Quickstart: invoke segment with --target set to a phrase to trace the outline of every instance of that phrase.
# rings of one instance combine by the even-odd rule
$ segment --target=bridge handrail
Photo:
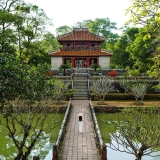
[[[71,102],[71,98],[68,104],[67,110],[66,110],[64,118],[62,123],[61,128],[59,131],[59,132],[56,142],[53,146],[53,156],[52,160],[57,160],[59,156],[58,154],[61,142],[63,141],[63,135],[65,132],[67,124],[69,117],[70,111],[72,107]]]
[[[89,104],[92,116],[93,121],[94,123],[94,127],[96,135],[96,139],[98,144],[96,145],[98,146],[101,157],[102,160],[107,160],[107,149],[105,143],[103,142],[101,134],[98,123],[94,109],[92,104],[91,99],[90,100]]]

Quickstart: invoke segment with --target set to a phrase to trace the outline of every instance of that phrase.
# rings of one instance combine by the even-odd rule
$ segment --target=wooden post
[[[33,156],[33,160],[39,160],[41,159],[37,156]]]
[[[58,156],[57,145],[54,145],[53,148],[53,155],[52,160],[58,160]]]
[[[90,58],[87,58],[87,68],[91,67],[90,66]]]
[[[102,160],[107,160],[107,149],[105,144],[103,144],[102,151]]]

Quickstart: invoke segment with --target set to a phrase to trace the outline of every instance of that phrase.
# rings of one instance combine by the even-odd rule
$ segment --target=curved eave
[[[49,53],[49,56],[54,57],[66,57],[64,56],[69,57],[74,57],[72,56],[80,57],[84,56],[82,57],[95,56],[112,56],[112,53],[107,51],[100,50],[92,51],[85,50],[81,51],[66,51],[60,50],[58,51],[57,51]]]

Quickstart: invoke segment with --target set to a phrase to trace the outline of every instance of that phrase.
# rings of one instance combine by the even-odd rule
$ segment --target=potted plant
[[[96,72],[99,67],[100,69],[100,65],[98,64],[93,64],[89,67],[94,69],[94,72]]]
[[[102,72],[103,72],[102,68],[100,67],[98,71],[98,75],[101,76],[102,76]]]
[[[59,76],[63,76],[62,69],[60,67],[58,71]]]
[[[60,65],[59,70],[61,70],[61,72],[63,68],[63,75],[65,76],[65,70],[71,68],[70,64],[66,63],[68,64],[62,64]]]
[[[118,74],[116,70],[111,70],[113,71],[108,72],[108,76],[117,76]]]

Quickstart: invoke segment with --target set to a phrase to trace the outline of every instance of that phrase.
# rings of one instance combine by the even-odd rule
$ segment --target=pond
[[[119,115],[117,114],[110,114],[106,113],[102,114],[98,113],[96,114],[99,125],[101,132],[103,141],[106,142],[106,145],[109,146],[109,143],[111,140],[109,137],[109,131],[111,131],[113,133],[118,132],[114,129],[116,128],[111,124],[111,120],[117,121],[116,120],[118,119]],[[136,159],[134,155],[128,153],[117,151],[114,150],[109,147],[107,147],[107,156],[108,160],[134,160]],[[156,157],[147,156],[143,156],[142,159],[143,160],[160,160],[160,156]],[[154,155],[160,155],[160,152],[155,152],[157,153],[151,154]],[[116,145],[116,142],[112,140],[112,142],[112,143]],[[120,146],[120,150],[121,149],[124,147]]]
[[[43,132],[43,134],[41,138],[35,145],[34,149],[33,149],[29,158],[29,160],[32,160],[32,157],[35,155],[40,156],[40,159],[45,160],[53,159],[52,158],[52,153],[53,143],[55,142],[58,135],[61,124],[63,120],[64,114],[50,114],[47,120],[48,121],[52,121],[53,115],[59,121],[58,123],[59,125],[54,129],[52,133],[47,133]],[[2,134],[0,134],[0,160],[13,160],[17,154],[17,150],[11,138]],[[21,137],[15,137],[18,139]],[[26,142],[29,142],[29,138],[28,141]],[[1,132],[1,128],[0,130]]]

